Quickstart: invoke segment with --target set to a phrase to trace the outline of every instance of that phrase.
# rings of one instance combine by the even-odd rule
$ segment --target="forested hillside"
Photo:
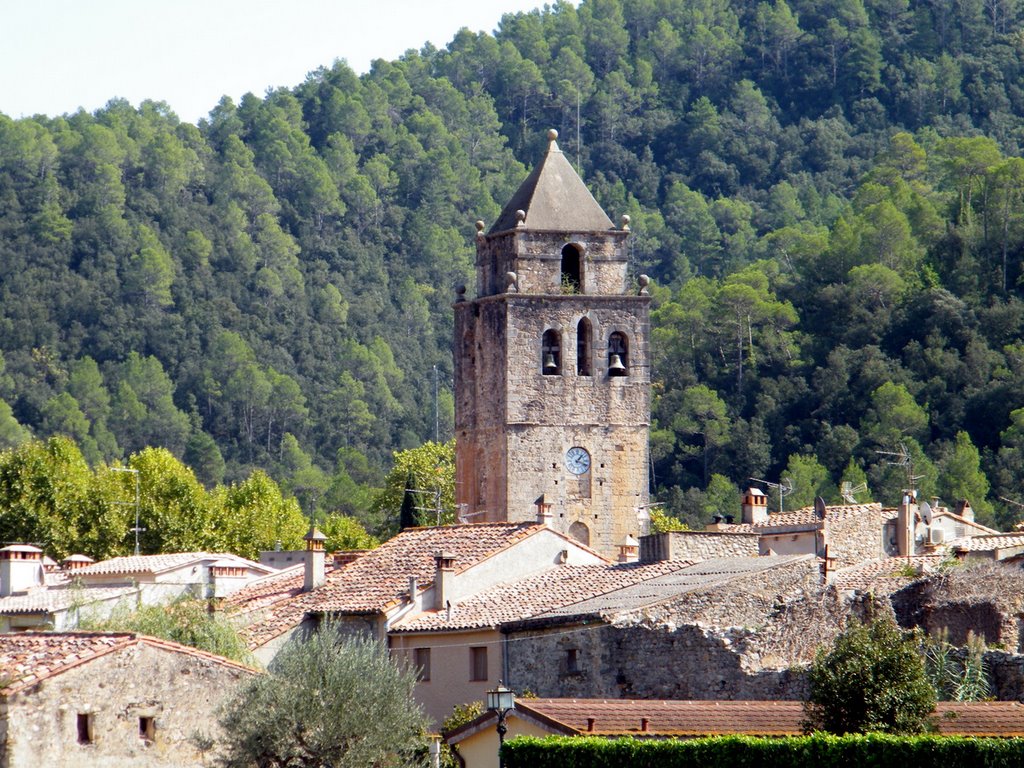
[[[737,488],[753,477],[793,480],[786,507],[837,496],[840,482],[868,485],[857,497],[895,503],[909,471],[878,451],[908,452],[918,487],[949,502],[968,496],[984,522],[1014,523],[1024,498],[1024,313],[1021,260],[1024,234],[1024,8],[1018,0],[746,0],[586,0],[502,18],[494,34],[461,33],[442,51],[427,47],[358,77],[341,62],[313,73],[300,86],[218,104],[198,126],[182,123],[162,104],[112,102],[97,113],[0,121],[0,446],[55,434],[70,434],[93,465],[158,444],[186,461],[206,485],[243,479],[257,466],[323,509],[364,514],[393,452],[435,438],[435,365],[440,439],[451,437],[451,288],[472,281],[474,220],[492,221],[544,146],[544,129],[559,128],[561,145],[611,216],[632,215],[634,270],[654,280],[654,496],[690,523],[735,509]]]

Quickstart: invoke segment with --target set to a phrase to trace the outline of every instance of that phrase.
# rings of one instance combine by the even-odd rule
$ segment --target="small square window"
[[[139,738],[151,743],[155,738],[155,718],[150,716],[139,717]]]
[[[485,681],[488,679],[487,658],[487,647],[470,647],[470,681]]]
[[[90,744],[94,743],[93,732],[93,715],[90,713],[77,713],[77,743],[82,744]]]
[[[431,677],[431,648],[415,648],[413,652],[413,662],[416,669],[419,681],[424,682],[430,681]]]

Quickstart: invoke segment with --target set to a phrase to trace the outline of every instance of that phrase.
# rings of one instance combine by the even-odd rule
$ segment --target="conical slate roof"
[[[526,229],[537,230],[582,232],[591,231],[603,231],[614,228],[612,223],[556,144],[557,132],[552,129],[549,133],[550,145],[545,156],[513,196],[491,229],[491,233],[514,229],[517,225],[516,211],[521,210],[526,214],[524,222]]]

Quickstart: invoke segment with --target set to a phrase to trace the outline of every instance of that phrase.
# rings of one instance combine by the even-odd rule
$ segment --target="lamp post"
[[[496,729],[499,740],[498,762],[499,768],[503,768],[503,760],[501,752],[507,728],[505,724],[506,715],[515,707],[514,692],[507,688],[499,681],[497,688],[486,692],[486,703],[488,711],[496,712],[498,720]]]

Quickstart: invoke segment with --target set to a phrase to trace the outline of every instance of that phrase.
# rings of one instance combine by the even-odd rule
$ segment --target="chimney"
[[[354,562],[371,550],[361,549],[363,550],[343,550],[335,552],[333,555],[334,568],[339,569],[349,564]]]
[[[646,733],[649,729],[649,718],[643,716],[641,719],[640,731]]]
[[[308,592],[320,587],[325,583],[325,542],[327,537],[314,526],[311,526],[310,530],[304,538],[306,542],[305,565],[305,574],[303,591]]]
[[[904,492],[898,509],[896,530],[898,555],[908,557],[914,554],[914,537],[918,507],[916,499],[916,491],[910,490]]]
[[[44,584],[44,573],[41,549],[30,545],[11,545],[0,549],[0,597],[5,597],[14,594],[27,592],[31,588]]]
[[[618,563],[631,563],[639,561],[639,542],[631,535],[627,535],[623,543],[619,545],[619,552]]]
[[[552,520],[551,508],[552,504],[546,500],[546,497],[543,493],[535,502],[537,509],[537,523],[543,525],[550,527]]]
[[[453,554],[441,551],[434,554],[436,566],[434,584],[435,610],[445,610],[451,599],[455,573],[454,568],[455,558]]]
[[[83,554],[73,554],[64,559],[61,563],[62,568],[66,571],[75,571],[91,565],[95,560]]]
[[[768,500],[766,495],[758,488],[754,487],[750,487],[742,497],[742,522],[748,524],[756,524],[768,522]]]
[[[587,732],[593,732],[595,728],[596,718],[592,717],[587,717]]]
[[[973,523],[975,519],[974,511],[967,499],[964,499],[957,502],[954,513]]]
[[[418,579],[414,574],[408,577],[408,589],[410,602],[415,603],[418,591]]]

